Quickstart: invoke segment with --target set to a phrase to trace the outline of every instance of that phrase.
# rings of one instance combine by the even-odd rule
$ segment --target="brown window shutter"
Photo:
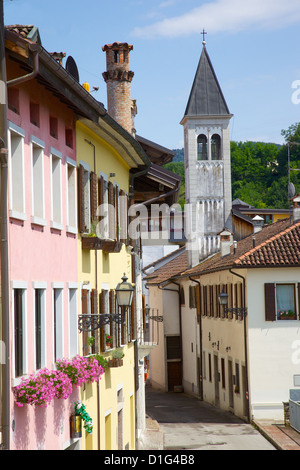
[[[116,235],[116,240],[119,241],[120,241],[120,216],[119,197],[119,190],[118,186],[115,186],[114,190],[115,192],[115,217]]]
[[[201,287],[202,286],[198,285],[196,287],[196,301],[197,317],[198,321],[201,314]]]
[[[208,315],[207,308],[207,286],[203,286],[203,315],[207,316]]]
[[[127,199],[123,190],[120,190],[119,194],[120,200],[120,204],[118,205],[120,224],[119,230],[120,234],[119,239],[122,243],[127,243],[127,216],[128,218],[127,209]]]
[[[105,331],[104,327],[102,327],[99,329],[100,341],[100,347],[101,351],[105,351]],[[105,301],[103,292],[102,290],[99,294],[99,313],[101,314],[106,313],[105,310],[104,301]]]
[[[98,293],[96,289],[93,289],[91,292],[91,313],[94,314],[98,314]],[[94,344],[92,350],[93,353],[98,353],[99,351],[99,330],[96,330],[92,332],[92,336],[94,337]]]
[[[91,172],[90,175],[90,189],[91,209],[91,219],[93,222],[96,218],[97,210],[97,200],[98,196],[97,192],[97,175],[93,172]]]
[[[81,292],[81,306],[82,314],[88,314],[88,292],[86,289],[82,289]],[[83,332],[82,335],[82,340],[83,356],[89,354],[88,337],[88,332]]]
[[[268,321],[275,321],[276,319],[276,315],[275,294],[275,284],[273,283],[266,283],[264,284],[265,296],[265,320]]]
[[[108,193],[109,213],[109,237],[114,240],[116,239],[115,214],[115,189],[113,183],[109,180],[108,187]]]
[[[112,288],[109,292],[109,298],[110,314],[114,315],[116,312],[116,305],[115,290],[113,289]],[[113,342],[115,346],[116,334],[116,326],[115,322],[110,322],[109,328],[110,326],[110,334],[113,338]]]
[[[104,201],[104,179],[101,175],[98,180],[98,197],[99,205],[102,205]]]
[[[78,212],[79,218],[78,222],[79,226],[79,232],[84,233],[86,230],[84,214],[85,210],[84,197],[84,169],[83,165],[79,165],[78,172],[77,171],[78,177]]]

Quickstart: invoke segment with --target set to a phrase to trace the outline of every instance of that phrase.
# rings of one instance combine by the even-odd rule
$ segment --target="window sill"
[[[61,223],[53,221],[50,222],[50,227],[56,230],[58,230],[62,231],[64,229],[64,225]]]
[[[31,223],[36,225],[45,226],[47,225],[46,219],[35,216],[32,216],[31,219]]]
[[[9,213],[10,218],[18,219],[19,220],[26,221],[27,219],[27,215],[25,213],[16,211],[14,210],[10,210]]]
[[[67,225],[66,228],[66,232],[77,235],[78,233],[78,231],[76,227],[70,226]]]

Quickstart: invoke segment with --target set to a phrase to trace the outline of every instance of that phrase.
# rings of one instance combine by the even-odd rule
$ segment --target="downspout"
[[[203,368],[202,357],[203,353],[202,348],[203,348],[202,343],[202,315],[200,311],[199,320],[199,348],[200,364],[199,379],[200,377],[199,392],[199,396],[201,401],[203,401]],[[194,279],[189,276],[190,281],[197,283],[200,290],[201,285],[202,284],[198,281]]]
[[[158,287],[160,290],[164,290],[168,291],[175,292],[178,294],[178,301],[179,314],[179,318],[180,338],[180,356],[182,367],[183,369],[183,363],[182,344],[182,315],[180,297],[180,285],[177,283],[173,281],[170,281],[170,282],[178,287],[178,290],[169,289],[160,285],[158,285]]]
[[[1,229],[1,289],[2,323],[2,338],[3,342],[0,345],[4,352],[5,357],[1,359],[1,389],[2,397],[1,410],[2,442],[4,450],[10,450],[10,343],[9,280],[8,245],[8,229],[7,225],[8,215],[8,200],[7,195],[8,181],[8,147],[7,136],[8,132],[7,121],[7,92],[6,73],[5,50],[4,11],[3,0],[1,0],[0,5],[0,96],[1,115],[0,116],[0,154],[1,176],[1,203],[0,207]]]
[[[39,46],[33,44],[29,44],[29,47],[28,45],[30,51],[33,52],[33,70],[32,72],[28,74],[8,81],[7,84],[8,87],[13,86],[19,85],[30,80],[34,79],[37,75],[39,71],[39,53],[38,55],[39,50]]]
[[[247,340],[247,327],[246,323],[247,319],[247,315],[244,315],[244,350],[245,360],[246,382],[246,389],[245,393],[247,393],[248,397],[247,417],[249,422],[250,422],[250,407],[249,392],[249,388],[248,367],[248,361]],[[231,267],[228,271],[232,274],[239,277],[243,280],[243,301],[244,309],[246,306],[246,284],[245,277],[232,271]]]

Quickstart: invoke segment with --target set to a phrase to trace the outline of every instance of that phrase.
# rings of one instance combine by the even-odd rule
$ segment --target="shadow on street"
[[[205,402],[201,401],[194,397],[188,396],[183,393],[169,392],[158,391],[148,386],[146,388],[146,413],[153,419],[160,423],[207,423],[238,424],[245,423],[243,421],[232,414],[230,412],[224,411]]]

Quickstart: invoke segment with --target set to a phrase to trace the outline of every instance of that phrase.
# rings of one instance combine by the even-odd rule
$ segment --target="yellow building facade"
[[[144,163],[139,154],[132,146],[130,136],[111,126],[110,122],[103,122],[98,125],[87,120],[78,120],[76,131],[79,229],[78,242],[78,274],[79,284],[78,309],[79,315],[99,314],[106,323],[94,330],[80,332],[78,344],[79,354],[84,356],[95,354],[109,361],[117,350],[124,354],[118,367],[107,366],[99,382],[81,388],[81,399],[93,421],[93,432],[89,435],[83,428],[82,433],[81,446],[82,450],[115,450],[127,449],[132,450],[136,448],[135,424],[136,420],[136,337],[136,316],[134,304],[126,313],[126,322],[119,323],[114,315],[118,314],[115,289],[124,274],[134,286],[134,256],[132,256],[127,234],[130,169]],[[117,320],[110,322],[110,316]],[[108,338],[112,344],[107,343]]]

